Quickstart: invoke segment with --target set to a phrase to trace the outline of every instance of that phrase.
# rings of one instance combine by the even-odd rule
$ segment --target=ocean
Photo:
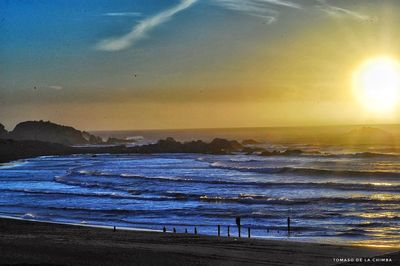
[[[247,236],[247,228],[251,228],[252,237],[316,242],[379,246],[400,246],[400,155],[347,151],[331,146],[324,149],[302,145],[309,148],[309,153],[293,156],[276,156],[266,157],[240,154],[228,155],[181,154],[123,155],[98,154],[94,155],[48,156],[22,160],[0,166],[0,215],[33,220],[162,230],[164,225],[169,232],[175,227],[178,233],[188,232],[193,233],[195,226],[199,234],[217,235],[217,225],[221,225],[221,234],[226,236],[229,224],[231,236],[237,236],[235,217],[240,216],[242,221],[242,236]],[[290,216],[292,229],[289,236],[287,230],[287,220]]]

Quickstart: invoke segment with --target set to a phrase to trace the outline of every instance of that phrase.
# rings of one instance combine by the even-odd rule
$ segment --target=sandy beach
[[[261,240],[256,239],[215,237],[187,234],[180,234],[119,230],[115,232],[109,229],[26,221],[2,218],[0,222],[1,235],[0,240],[0,264],[16,264],[33,265],[37,264],[60,265],[320,265],[332,265],[339,264],[333,258],[370,258],[378,255],[389,254],[382,257],[389,258],[393,261],[381,265],[396,265],[399,261],[399,253],[392,249],[379,249],[281,241]],[[367,265],[380,265],[372,262]]]

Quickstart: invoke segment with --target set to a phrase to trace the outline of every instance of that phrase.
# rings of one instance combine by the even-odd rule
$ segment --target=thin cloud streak
[[[349,17],[360,21],[364,21],[371,20],[371,17],[354,11],[329,4],[326,0],[317,0],[317,2],[321,4],[315,7],[332,17],[338,17],[336,18],[345,17]]]
[[[349,18],[361,21],[371,20],[371,17],[348,9],[332,5],[326,0],[315,0],[314,4],[307,5],[285,0],[210,0],[214,3],[226,9],[261,18],[266,20],[268,25],[278,20],[278,16],[284,11],[283,8],[295,9],[299,10],[316,9],[326,14],[331,17],[342,18]],[[273,8],[279,8],[276,10]]]
[[[301,5],[290,1],[276,0],[258,0],[258,2],[262,2],[271,4],[281,6],[294,8],[299,9],[303,8],[302,7]]]
[[[138,24],[134,26],[130,32],[120,37],[110,38],[100,41],[96,46],[97,50],[107,51],[111,52],[123,50],[128,48],[136,44],[136,42],[144,38],[148,32],[172,18],[176,14],[192,6],[198,0],[182,0],[181,3],[169,9],[163,11],[155,15],[145,19]]]
[[[241,12],[245,14],[261,18],[266,20],[267,24],[271,24],[276,21],[280,13],[271,7],[276,6],[298,9],[302,9],[302,6],[296,3],[290,1],[278,0],[212,0],[217,4],[222,7],[232,11]]]
[[[361,14],[350,10],[338,7],[332,6],[319,6],[319,9],[324,12],[333,17],[349,16],[350,17],[357,20],[365,21],[370,19],[370,17],[366,15]]]
[[[130,17],[136,17],[141,16],[141,13],[139,12],[109,12],[107,13],[103,13],[102,16],[120,17],[125,17],[123,16]]]
[[[46,86],[49,88],[55,90],[60,90],[65,89],[61,86],[57,85],[49,85],[51,86]]]

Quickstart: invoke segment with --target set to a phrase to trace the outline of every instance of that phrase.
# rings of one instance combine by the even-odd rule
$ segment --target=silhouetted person
[[[116,226],[114,226],[113,229],[114,232],[116,232]]]
[[[236,224],[238,228],[238,237],[241,237],[241,218],[242,217],[238,216],[236,218]]]
[[[163,230],[164,234],[166,231],[166,227],[164,225]]]

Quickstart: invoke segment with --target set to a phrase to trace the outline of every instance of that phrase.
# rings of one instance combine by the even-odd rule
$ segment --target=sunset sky
[[[18,122],[26,120],[49,120],[88,130],[109,129],[141,129],[287,126],[381,123],[396,123],[400,117],[400,107],[384,113],[370,110],[356,100],[352,86],[352,74],[368,58],[383,56],[400,59],[400,1],[394,0],[210,0],[116,0],[79,1],[75,0],[0,0],[0,120],[9,130]]]

